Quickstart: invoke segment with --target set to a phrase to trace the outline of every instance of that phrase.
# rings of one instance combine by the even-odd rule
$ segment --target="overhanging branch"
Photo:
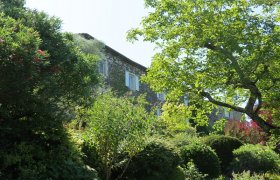
[[[204,97],[208,99],[211,103],[221,106],[229,108],[239,112],[246,113],[245,109],[240,107],[236,106],[226,103],[216,100],[207,92],[201,92],[200,94]]]
[[[218,51],[220,52],[228,58],[231,62],[231,64],[232,64],[240,79],[242,83],[242,84],[246,84],[247,82],[247,78],[246,78],[244,73],[241,68],[237,60],[232,54],[230,51],[228,51],[225,49],[221,47],[216,46],[212,43],[210,42],[208,42],[204,44],[204,47],[213,51]]]

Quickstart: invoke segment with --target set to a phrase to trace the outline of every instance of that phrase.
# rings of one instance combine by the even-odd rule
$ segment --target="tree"
[[[68,33],[60,33],[61,20],[53,17],[49,17],[45,13],[28,10],[22,7],[10,6],[3,8],[5,15],[1,14],[1,20],[2,24],[1,29],[1,77],[0,86],[1,118],[6,119],[18,119],[28,114],[34,114],[31,109],[36,103],[55,104],[62,102],[59,106],[54,108],[58,110],[72,103],[77,103],[91,95],[94,85],[97,84],[97,75],[95,70],[97,58],[81,53],[74,43],[72,35]],[[14,8],[19,9],[17,15],[9,14]],[[5,6],[6,1],[3,1]]]
[[[104,56],[102,52],[102,50],[105,46],[104,44],[96,39],[87,39],[82,36],[85,34],[75,34],[73,35],[75,44],[85,53],[99,56],[99,58]]]
[[[118,97],[113,92],[107,92],[97,97],[93,107],[89,111],[89,116],[87,122],[86,137],[85,141],[93,142],[104,166],[103,168],[106,180],[110,179],[112,169],[115,164],[120,163],[118,157],[120,153],[124,154],[128,154],[129,159],[124,170],[125,171],[132,157],[144,147],[146,135],[149,130],[149,125],[152,117],[145,109],[145,102],[142,96],[136,98]],[[120,176],[122,176],[123,172]]]
[[[246,114],[266,131],[280,127],[269,123],[262,117],[258,114],[264,102],[271,102],[279,98],[280,82],[280,38],[280,28],[279,23],[280,19],[279,6],[279,1],[272,1],[264,3],[266,1],[246,0],[223,0],[211,1],[199,0],[195,1],[189,0],[146,0],[145,2],[147,7],[151,8],[152,12],[142,20],[142,28],[137,28],[130,31],[128,35],[128,39],[137,39],[138,35],[143,36],[145,41],[155,42],[161,51],[154,56],[151,67],[148,71],[145,81],[149,82],[152,88],[157,91],[167,91],[171,97],[178,97],[187,93],[190,98],[190,105],[196,104],[196,107],[203,107],[210,102],[215,105],[231,109]],[[241,105],[245,103],[244,107]]]
[[[80,175],[78,172],[82,173],[81,168],[85,170],[79,162],[76,157],[73,157],[72,147],[64,128],[63,123],[71,118],[71,108],[80,105],[84,105],[91,100],[91,96],[98,81],[96,70],[97,57],[83,54],[76,46],[70,33],[61,33],[60,29],[61,21],[54,17],[50,17],[46,14],[35,10],[30,10],[23,7],[25,1],[21,0],[12,1],[0,0],[0,8],[1,12],[0,17],[0,147],[0,178],[9,179],[45,179],[49,178],[58,179],[65,179],[65,176]]]

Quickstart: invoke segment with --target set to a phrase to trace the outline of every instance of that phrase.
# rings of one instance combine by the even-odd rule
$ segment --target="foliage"
[[[90,142],[84,141],[82,145],[81,152],[83,154],[82,159],[85,164],[95,169],[100,175],[101,177],[102,173],[102,167],[104,167],[104,163],[103,165],[101,158],[98,153],[96,148],[93,143],[89,141]]]
[[[217,178],[220,174],[221,173],[219,161],[217,154],[208,146],[205,145],[201,143],[192,143],[181,148],[181,156],[183,160],[183,164],[186,166],[189,162],[193,162],[198,169],[200,173],[205,174],[207,174],[209,178]]]
[[[249,122],[245,121],[246,122],[241,122],[237,120],[231,120],[226,123],[224,131],[225,131],[225,135],[226,135],[239,138],[241,140],[244,142],[254,144],[261,143],[265,143],[267,138],[267,134],[254,122],[253,121]]]
[[[280,179],[280,175],[278,171],[278,174],[265,173],[264,176],[266,180],[276,180]]]
[[[0,150],[0,160],[1,164],[0,167],[0,179],[67,179],[97,179],[97,173],[92,169],[87,168],[80,159],[79,153],[71,143],[66,139],[61,139],[60,143],[55,145],[51,144],[48,146],[43,145],[38,139],[36,139],[37,145],[33,142],[23,141],[14,144],[7,148],[7,146],[3,149]]]
[[[96,67],[96,58],[84,55],[78,50],[73,42],[73,38],[71,34],[60,33],[61,21],[53,17],[49,17],[45,13],[23,9],[20,12],[20,17],[11,14],[7,14],[15,18],[14,22],[6,26],[2,25],[1,44],[1,70],[1,78],[2,76],[1,87],[7,87],[1,90],[1,101],[3,105],[2,109],[6,108],[9,111],[19,111],[30,106],[25,107],[27,101],[32,102],[36,100],[56,102],[63,100],[64,105],[75,102],[86,96],[89,96],[92,92],[92,88],[97,82],[96,72],[92,70]],[[3,15],[1,18],[4,23],[10,19]],[[12,67],[14,70],[13,76],[8,72]],[[23,28],[25,27],[31,28],[28,31]],[[2,99],[3,94],[8,98]],[[45,97],[51,97],[49,99]]]
[[[90,102],[93,91],[98,79],[95,71],[97,58],[81,53],[74,43],[72,35],[68,33],[60,33],[61,21],[54,17],[50,17],[44,13],[36,11],[29,10],[23,7],[25,1],[21,0],[9,1],[1,0],[0,27],[0,122],[0,144],[1,148],[0,157],[0,174],[1,179],[45,179],[49,178],[56,179],[92,179],[96,176],[90,170],[85,167],[80,158],[79,154],[70,140],[63,125],[63,121],[71,119],[73,115],[73,108],[77,105],[85,105]]]
[[[234,173],[232,174],[233,178],[233,180],[241,180],[239,179],[246,180],[265,180],[264,176],[263,175],[259,175],[254,173],[255,174],[251,175],[250,171],[244,171],[238,174]]]
[[[240,147],[240,148],[233,151],[234,157],[234,159],[231,164],[231,170],[235,172],[249,171],[253,173],[258,173],[275,172],[279,172],[280,164],[280,158],[278,154],[277,154],[268,147],[259,145],[254,145],[248,144]]]
[[[187,118],[191,116],[186,109],[186,106],[182,105],[184,104],[179,104],[175,105],[167,102],[163,105],[162,109],[163,111],[159,121],[165,126],[167,131],[172,133],[176,133],[183,132],[190,128],[190,125]]]
[[[97,98],[92,107],[89,111],[89,116],[87,120],[87,126],[85,134],[85,141],[93,143],[99,156],[100,156],[102,164],[104,164],[103,171],[106,175],[105,174],[106,180],[110,178],[112,169],[114,164],[119,163],[117,162],[118,152],[127,153],[130,158],[131,157],[141,150],[145,144],[145,139],[147,134],[149,130],[149,126],[152,116],[146,112],[145,107],[145,102],[142,96],[135,98],[123,97],[119,98],[113,93],[109,91],[104,93]]]
[[[148,69],[148,73],[144,80],[150,84],[152,89],[158,92],[167,92],[167,96],[175,99],[184,95],[187,93],[190,98],[189,104],[195,108],[205,111],[207,106],[211,103],[231,109],[240,112],[245,113],[255,121],[261,127],[266,131],[277,128],[277,122],[273,125],[269,124],[258,113],[264,102],[276,101],[279,97],[280,77],[280,67],[279,63],[280,51],[280,25],[279,2],[265,3],[265,1],[247,0],[233,0],[229,1],[221,0],[214,1],[196,0],[183,0],[179,1],[171,0],[145,0],[146,5],[151,11],[148,16],[144,17],[142,21],[142,27],[131,30],[128,34],[128,38],[132,40],[137,40],[139,34],[144,40],[153,42],[159,47],[159,52],[154,56],[151,67]],[[198,115],[206,114],[198,110]],[[245,103],[245,107],[241,105]]]
[[[96,39],[86,39],[79,34],[74,34],[73,37],[75,43],[84,53],[96,55],[97,56],[102,57],[102,49],[103,49],[105,45],[103,43]]]
[[[227,136],[215,135],[211,135],[213,136],[206,136],[204,139],[204,143],[212,148],[216,153],[221,163],[221,169],[224,174],[227,172],[228,167],[230,163],[233,159],[233,150],[237,149],[244,144],[238,139],[233,137]]]
[[[161,116],[155,121],[154,126],[155,133],[159,133],[166,136],[175,136],[178,134],[185,134],[191,136],[196,136],[199,132],[199,134],[203,134],[207,131],[208,134],[208,125],[204,119],[208,119],[207,115],[203,114],[195,113],[198,116],[194,117],[193,115],[194,113],[194,109],[193,106],[186,106],[183,104],[179,102],[166,101],[163,105],[162,108],[163,111]],[[195,118],[195,123],[194,121]]]
[[[268,173],[262,174],[250,173],[250,171],[244,171],[240,173],[232,173],[233,179],[234,180],[241,180],[239,179],[246,180],[278,180],[280,177],[280,176],[276,174],[272,174]]]
[[[188,162],[185,169],[184,170],[183,168],[184,172],[186,178],[184,179],[189,180],[203,180],[208,176],[205,174],[201,174],[196,167],[194,163],[190,161],[191,162]]]
[[[169,179],[166,177],[169,177],[178,165],[179,165],[180,161],[178,154],[172,150],[172,147],[168,147],[168,146],[162,143],[156,142],[155,141],[147,144],[147,146],[140,152],[135,155],[131,160],[131,162],[128,169],[127,174],[128,179],[159,179],[157,180]]]
[[[179,166],[169,175],[164,179],[178,180],[204,180],[207,176],[208,175],[201,174],[195,166],[196,165],[192,162],[188,162],[187,166],[184,168],[183,168]]]
[[[194,134],[178,133],[170,137],[165,137],[165,141],[167,141],[175,147],[179,149],[184,146],[187,145],[188,145],[195,142],[201,142],[200,138],[198,137]]]
[[[225,126],[228,121],[225,119],[221,119],[216,121],[215,121],[213,125],[211,130],[211,134],[215,134],[224,135],[224,130]]]
[[[272,149],[279,154],[280,154],[280,130],[273,130],[275,131],[271,131],[271,135],[269,137],[269,141],[268,139],[267,145]]]

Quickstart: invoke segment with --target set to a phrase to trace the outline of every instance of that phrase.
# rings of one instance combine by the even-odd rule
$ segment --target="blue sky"
[[[62,30],[75,33],[88,33],[129,58],[147,67],[150,66],[151,60],[154,53],[154,45],[146,42],[136,42],[132,44],[126,41],[126,33],[130,28],[138,27],[143,16],[148,15],[148,10],[144,8],[144,0],[71,0],[26,0],[26,6],[32,9],[36,9],[44,11],[49,15],[59,17],[63,22]]]

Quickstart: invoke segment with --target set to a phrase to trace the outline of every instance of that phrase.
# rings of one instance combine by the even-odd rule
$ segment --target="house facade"
[[[158,101],[157,94],[150,89],[148,84],[141,82],[141,76],[146,74],[147,68],[133,61],[110,47],[105,45],[102,51],[103,57],[99,63],[98,70],[101,75],[103,79],[104,87],[107,88],[109,87],[115,92],[119,95],[123,95],[127,94],[135,96],[142,94],[146,94],[146,99],[152,106],[156,106]],[[86,39],[89,40],[94,38],[88,34],[84,33],[79,34]]]
[[[128,94],[134,96],[142,94],[146,94],[146,99],[149,103],[151,107],[158,107],[156,112],[157,116],[161,114],[160,106],[164,103],[165,99],[165,93],[155,93],[150,89],[148,84],[143,83],[141,80],[141,76],[147,73],[147,68],[133,61],[110,47],[105,45],[102,52],[103,56],[102,60],[99,63],[98,70],[101,75],[103,79],[105,89],[109,87],[119,95],[123,95]],[[229,112],[219,108],[218,110],[214,110],[209,116],[209,121],[211,125],[216,121],[222,118],[228,119],[234,119],[238,120],[241,119],[242,114],[238,112],[233,111],[229,111]],[[94,37],[90,36],[91,35],[84,33],[80,33],[81,36],[88,40],[94,40]],[[182,99],[184,104],[188,106],[188,97],[184,96]]]

